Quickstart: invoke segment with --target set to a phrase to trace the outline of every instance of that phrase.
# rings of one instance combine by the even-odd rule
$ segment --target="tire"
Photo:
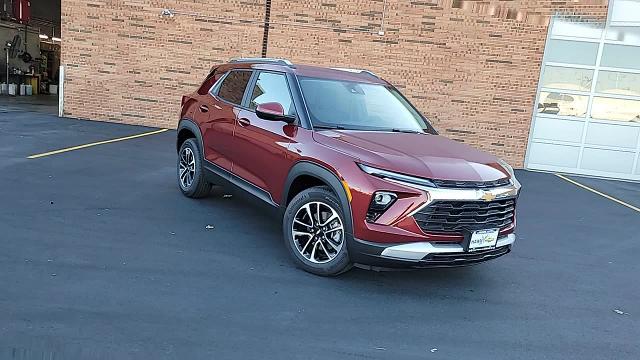
[[[289,250],[297,266],[306,271],[321,276],[336,276],[349,270],[352,266],[348,253],[347,238],[345,231],[345,219],[339,198],[326,186],[309,188],[296,195],[287,206],[283,220],[283,228],[285,245]],[[320,222],[316,214],[320,214]]]
[[[189,138],[183,142],[178,153],[177,168],[177,179],[179,188],[186,197],[193,198],[202,198],[208,195],[211,189],[212,185],[205,180],[204,175],[204,170],[202,164],[202,155],[195,138]],[[182,174],[182,170],[181,163],[187,165],[189,173],[187,174]],[[186,176],[181,179],[181,174]],[[190,179],[192,181],[186,181]]]

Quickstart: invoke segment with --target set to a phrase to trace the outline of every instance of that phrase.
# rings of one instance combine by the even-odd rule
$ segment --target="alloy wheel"
[[[338,254],[344,244],[344,229],[342,221],[337,211],[331,206],[323,202],[317,201],[307,203],[296,212],[292,225],[292,233],[295,246],[298,251],[303,257],[312,262],[318,264],[326,263],[334,259]]]
[[[195,159],[193,151],[188,147],[184,147],[180,154],[179,171],[180,182],[184,189],[189,189],[193,182],[195,175]]]

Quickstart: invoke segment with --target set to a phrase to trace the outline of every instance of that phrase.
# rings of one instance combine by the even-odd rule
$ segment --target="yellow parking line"
[[[115,142],[133,139],[156,134],[164,132],[170,129],[161,129],[153,131],[134,135],[118,138],[107,140],[91,143],[70,147],[52,151],[38,154],[31,155],[26,158],[30,159],[34,159],[62,153],[81,149],[99,145],[107,144]]]
[[[640,212],[640,208],[627,203],[623,201],[606,194],[575,181],[560,174],[554,174],[564,180],[584,189],[606,198],[612,201],[629,208],[638,212]]]

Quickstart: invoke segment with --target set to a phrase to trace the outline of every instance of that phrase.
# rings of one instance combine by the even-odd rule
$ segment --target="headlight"
[[[513,170],[512,166],[502,159],[498,159],[498,163],[513,177],[515,177],[514,168]]]
[[[498,163],[510,174],[512,184],[516,186],[519,189],[521,186],[515,175],[514,168],[505,161],[501,159],[498,159]]]
[[[436,187],[436,185],[431,181],[427,179],[406,175],[385,170],[375,168],[361,164],[357,165],[365,172],[371,175],[384,179],[390,179],[412,184],[430,187]]]

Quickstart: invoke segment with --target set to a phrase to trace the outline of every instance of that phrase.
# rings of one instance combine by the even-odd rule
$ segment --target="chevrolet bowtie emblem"
[[[483,194],[481,197],[481,199],[487,202],[492,201],[496,198],[496,197],[497,196],[490,192],[483,192]]]

